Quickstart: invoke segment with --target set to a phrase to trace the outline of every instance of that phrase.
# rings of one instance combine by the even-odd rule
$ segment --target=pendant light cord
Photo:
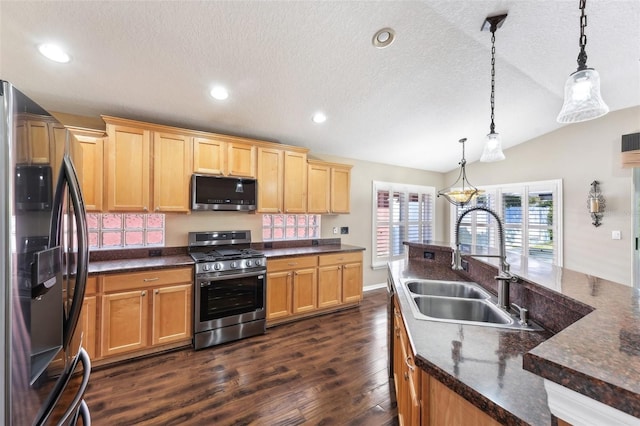
[[[491,52],[491,94],[490,99],[491,111],[491,115],[490,134],[494,134],[495,132],[494,116],[495,98],[495,32],[497,28],[497,25],[492,23],[491,26],[491,31],[492,35],[491,40],[492,45]]]
[[[587,38],[585,32],[585,28],[587,25],[587,17],[585,13],[586,0],[579,0],[579,7],[581,11],[580,22],[580,40],[579,38],[580,51],[577,59],[578,67],[577,72],[588,68],[586,64],[587,58],[586,50]]]

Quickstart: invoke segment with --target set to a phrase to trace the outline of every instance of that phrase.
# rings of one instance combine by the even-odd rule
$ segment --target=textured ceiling
[[[561,106],[565,79],[576,69],[579,27],[578,1],[515,0],[507,1],[162,1],[0,1],[0,78],[10,81],[48,110],[91,116],[103,114],[264,139],[310,148],[313,152],[443,172],[456,168],[460,157],[459,138],[467,136],[467,160],[478,160],[490,119],[490,33],[479,31],[485,17],[507,12],[509,16],[496,34],[496,128],[507,148],[559,128],[555,118]],[[640,105],[640,0],[614,1],[597,0],[587,2],[588,65],[601,72],[603,98],[613,110]],[[54,64],[38,54],[35,46],[48,40],[62,44],[73,58],[69,64]],[[384,50],[371,45],[373,34],[382,27],[394,28],[397,40]],[[225,84],[231,95],[226,102],[215,101],[207,94],[214,84]],[[317,109],[325,112],[329,119],[320,126],[310,120]]]

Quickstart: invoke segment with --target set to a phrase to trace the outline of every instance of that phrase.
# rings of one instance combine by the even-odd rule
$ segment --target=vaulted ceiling
[[[0,1],[0,77],[12,83],[48,110],[91,116],[112,115],[208,131],[253,137],[311,148],[312,152],[443,172],[456,168],[460,157],[459,138],[467,137],[467,160],[478,160],[490,120],[490,32],[480,31],[485,17],[508,12],[507,20],[496,33],[496,89],[495,124],[507,148],[562,127],[555,120],[561,106],[565,79],[577,68],[579,25],[578,1],[513,0],[379,1]],[[587,2],[587,63],[601,74],[603,98],[613,111],[640,104],[640,0],[600,0]],[[56,41],[71,54],[68,64],[52,63],[37,52],[37,44]],[[373,33],[386,26],[395,30],[395,41],[383,50],[372,46]],[[208,94],[216,83],[228,87],[229,98],[221,103]],[[321,109],[329,119],[323,124],[315,124],[310,117]]]

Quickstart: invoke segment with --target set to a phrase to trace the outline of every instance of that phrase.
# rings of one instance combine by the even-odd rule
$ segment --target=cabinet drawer
[[[85,296],[92,295],[96,293],[97,289],[97,285],[98,277],[96,276],[88,276],[87,279],[86,283]]]
[[[301,256],[297,257],[292,257],[281,259],[269,259],[267,262],[267,269],[270,273],[272,271],[291,270],[305,268],[312,268],[317,266],[318,262],[318,256]]]
[[[319,256],[319,266],[323,266],[337,264],[353,263],[362,261],[362,252],[345,252],[333,254],[327,254]]]
[[[193,272],[191,267],[177,268],[129,273],[106,275],[103,278],[103,292],[110,292],[149,287],[156,287],[171,284],[193,282]]]

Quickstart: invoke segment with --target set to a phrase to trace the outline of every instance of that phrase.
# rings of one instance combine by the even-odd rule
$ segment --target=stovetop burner
[[[191,252],[191,257],[197,262],[213,262],[223,260],[227,260],[242,259],[264,257],[263,253],[250,248],[237,249],[231,248],[227,248],[225,249],[217,249],[204,252]]]
[[[190,255],[196,263],[196,274],[213,273],[241,273],[264,269],[266,265],[266,258],[263,253],[250,248],[251,238],[251,231],[212,231],[208,232],[189,232],[189,239],[188,250]]]

